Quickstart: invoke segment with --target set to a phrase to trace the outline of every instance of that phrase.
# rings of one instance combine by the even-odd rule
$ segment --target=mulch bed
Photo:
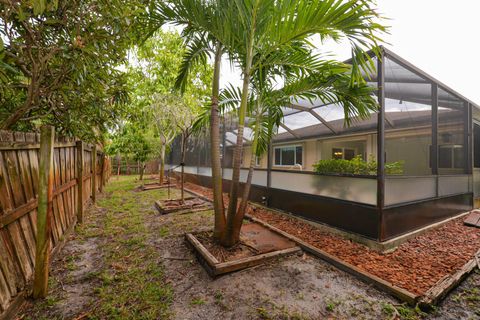
[[[246,223],[243,224],[240,236],[240,242],[236,245],[230,248],[226,248],[213,241],[213,232],[204,232],[196,233],[195,236],[210,253],[220,262],[224,262],[237,260],[262,254],[291,248],[296,246],[296,243],[256,223]]]
[[[357,267],[418,295],[422,295],[444,277],[455,272],[474,257],[475,253],[480,249],[480,229],[463,225],[464,218],[458,218],[403,243],[394,252],[382,254],[362,245],[318,229],[303,221],[277,213],[271,210],[250,206],[248,210],[250,215],[257,218],[302,240]],[[210,189],[188,183],[186,188],[212,199],[212,193]]]
[[[213,239],[213,232],[203,232],[195,234],[195,236],[202,244],[219,262],[223,262],[230,261],[253,256],[259,253],[250,246],[244,244],[243,241],[231,248],[226,248],[217,244]]]

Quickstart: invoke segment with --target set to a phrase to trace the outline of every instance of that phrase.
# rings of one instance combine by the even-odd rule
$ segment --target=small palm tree
[[[326,104],[336,103],[342,105],[347,115],[347,121],[354,117],[365,118],[370,116],[370,112],[377,110],[377,103],[372,94],[374,89],[368,86],[366,82],[357,85],[353,91],[349,91],[350,75],[350,66],[338,62],[331,61],[316,63],[316,71],[308,75],[299,76],[299,70],[294,67],[283,67],[271,66],[263,68],[255,73],[251,81],[250,96],[248,102],[247,117],[252,120],[249,125],[252,131],[251,150],[249,169],[240,204],[236,212],[232,230],[233,238],[238,240],[243,219],[246,212],[255,163],[255,157],[259,157],[268,151],[268,145],[283,119],[283,108],[298,99],[319,100]],[[220,103],[224,112],[238,112],[238,108],[241,102],[241,89],[230,87],[222,92]],[[306,48],[301,46],[288,48],[286,53],[293,55],[304,55],[303,60],[322,61],[319,57],[314,55]],[[274,79],[282,75],[285,85],[280,89],[274,90],[275,83]]]

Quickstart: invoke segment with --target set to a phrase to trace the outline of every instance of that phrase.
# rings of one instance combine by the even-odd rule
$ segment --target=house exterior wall
[[[403,161],[404,175],[416,176],[432,175],[430,160],[430,150],[432,141],[431,132],[431,127],[426,126],[422,128],[405,129],[387,130],[385,136],[385,150],[387,163]],[[361,155],[364,160],[377,159],[377,136],[375,133],[359,134],[328,138],[318,139],[300,140],[288,143],[279,143],[273,144],[273,148],[281,146],[297,146],[299,145],[303,147],[303,159],[302,171],[313,171],[313,166],[317,161],[332,159],[332,148],[347,148],[355,151],[355,155]],[[247,168],[250,162],[251,152],[251,146],[245,146],[242,163],[242,168]],[[289,170],[300,170],[299,166],[275,166],[274,153],[272,149],[272,169]],[[442,168],[442,174],[461,174],[464,169],[446,168]],[[255,167],[259,169],[267,169],[268,165],[267,160],[267,155],[263,155],[260,160],[260,165]],[[457,139],[450,142],[454,144],[460,144],[463,142]],[[441,136],[438,142],[442,143]]]

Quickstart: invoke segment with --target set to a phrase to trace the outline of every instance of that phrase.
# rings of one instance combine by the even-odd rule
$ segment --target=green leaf
[[[43,14],[46,8],[46,0],[32,0],[33,10],[33,11],[35,15],[39,15]]]

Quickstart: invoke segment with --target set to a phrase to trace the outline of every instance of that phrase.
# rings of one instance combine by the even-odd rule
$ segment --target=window
[[[293,166],[297,164],[303,165],[302,164],[303,149],[302,146],[284,146],[280,147],[274,147],[275,161],[275,166]]]
[[[354,149],[346,148],[332,148],[332,159],[339,159],[350,160],[354,158],[355,156],[355,151]]]
[[[439,168],[464,168],[464,162],[463,145],[439,145]]]

